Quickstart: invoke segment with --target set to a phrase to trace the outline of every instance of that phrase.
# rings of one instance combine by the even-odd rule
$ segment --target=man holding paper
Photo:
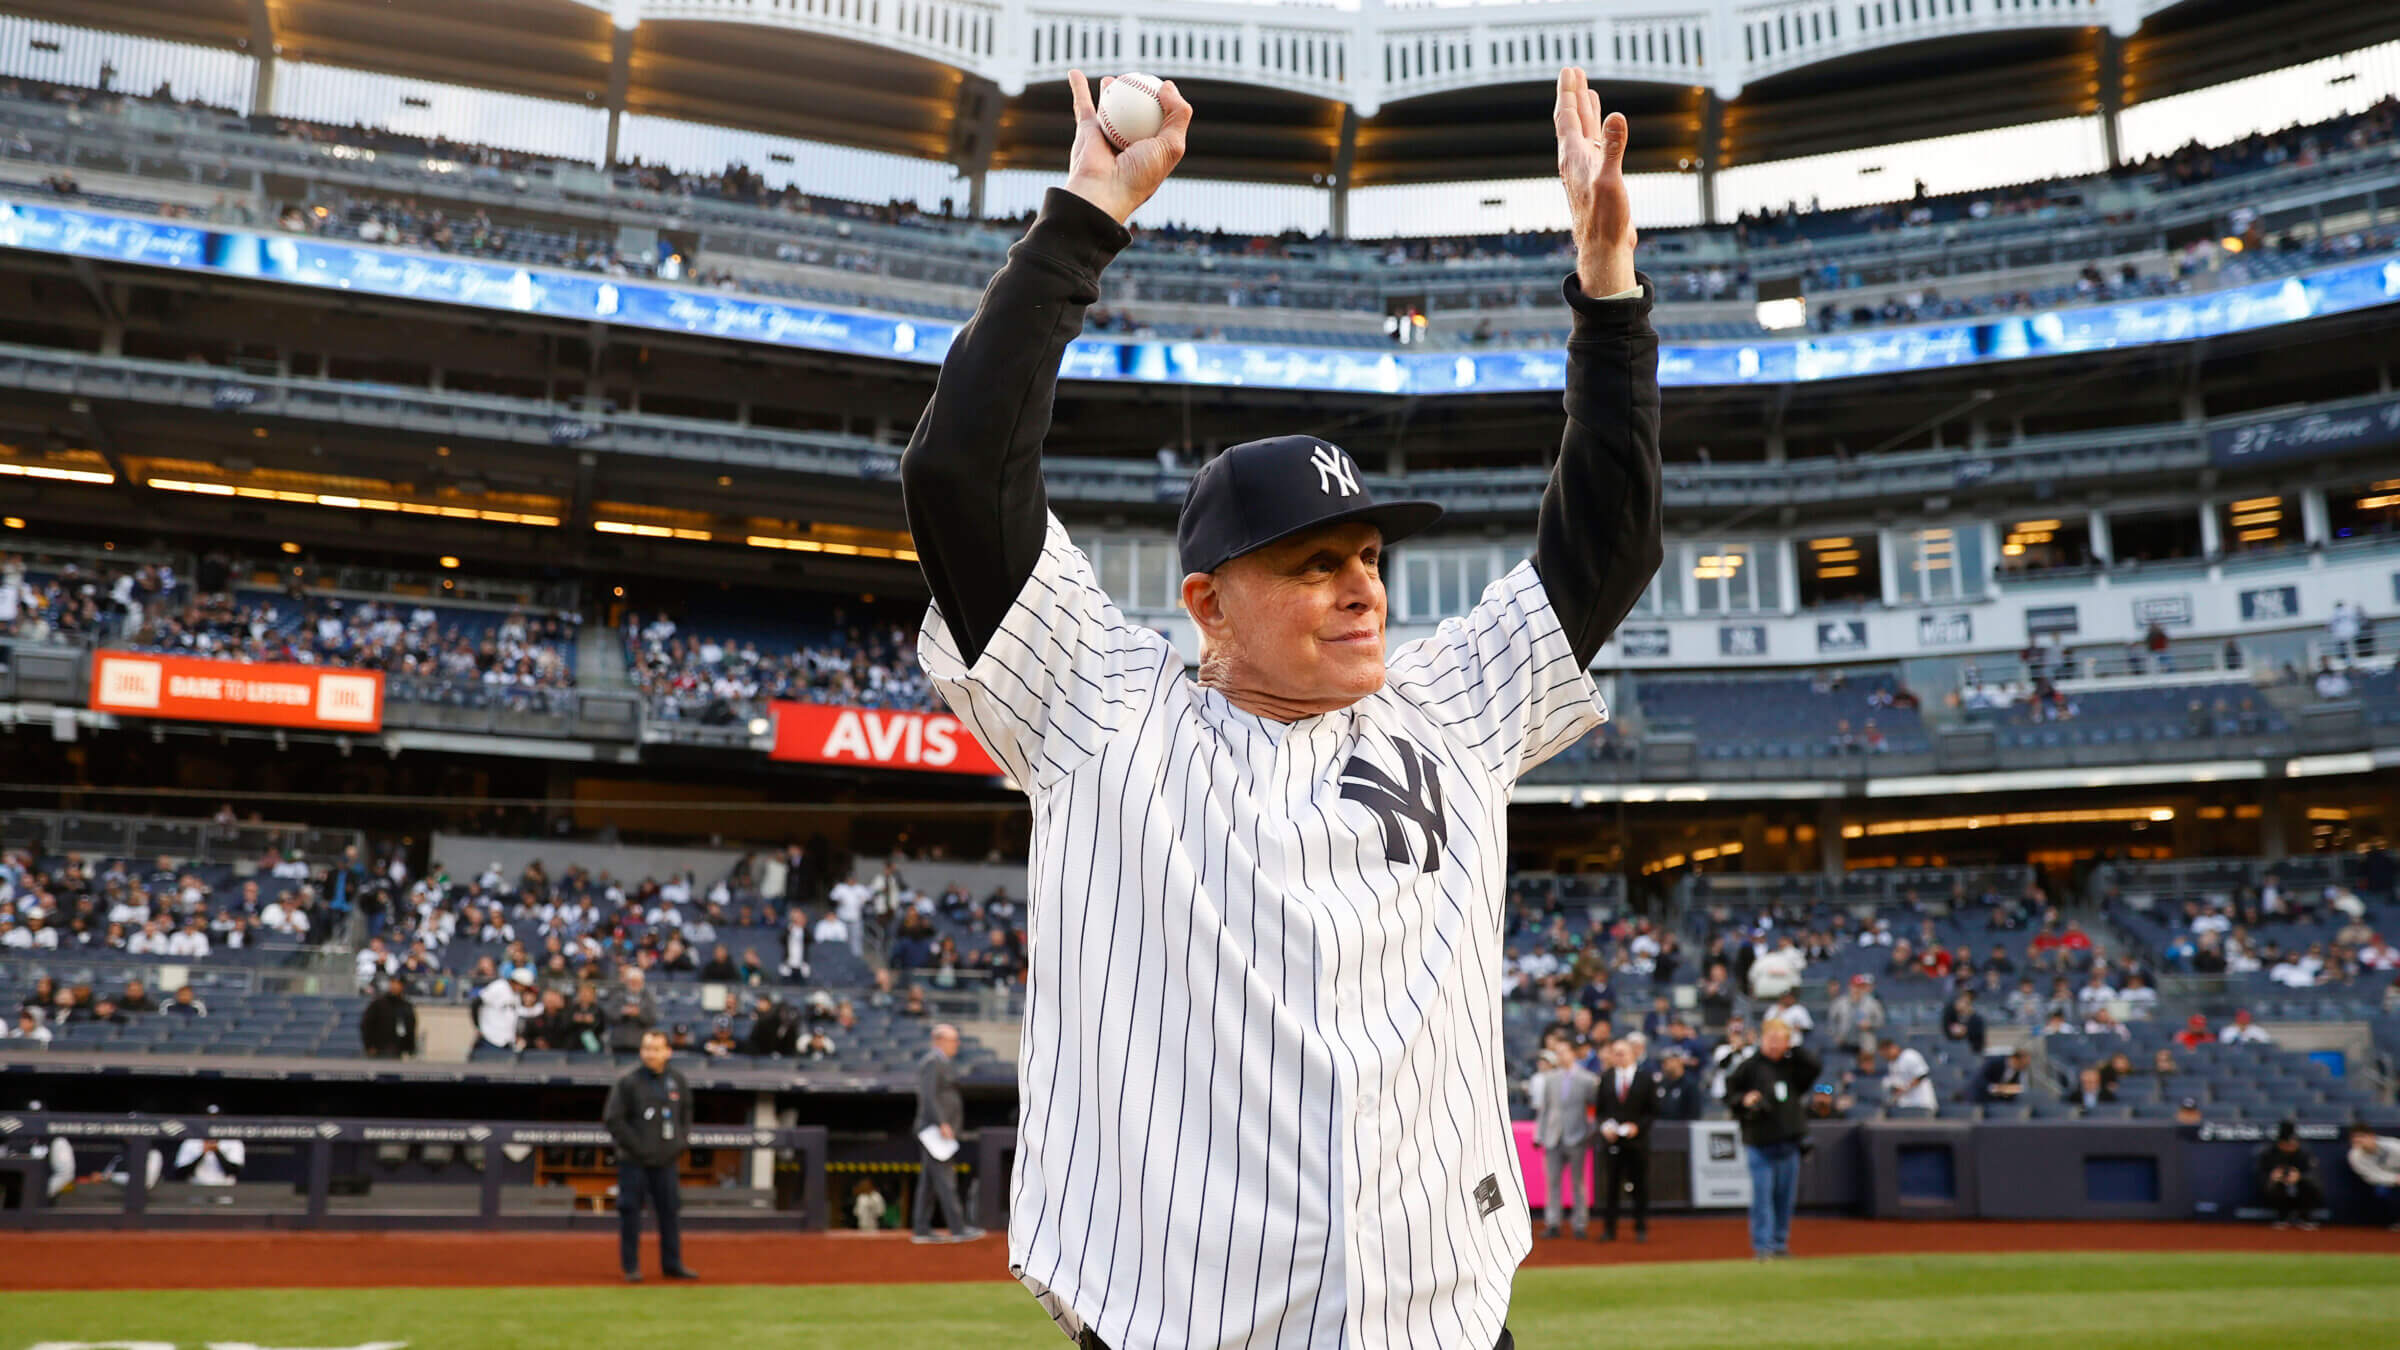
[[[963,1102],[956,1082],[955,1059],[959,1046],[959,1032],[946,1022],[931,1029],[931,1048],[919,1063],[917,1079],[915,1128],[922,1152],[920,1183],[913,1203],[914,1242],[969,1241],[985,1236],[983,1230],[967,1225],[957,1189],[955,1157],[958,1149],[958,1134],[963,1125]],[[938,1199],[950,1237],[937,1239],[932,1228],[933,1210]]]

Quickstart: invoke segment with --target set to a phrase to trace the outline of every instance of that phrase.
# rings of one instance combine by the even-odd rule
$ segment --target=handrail
[[[584,411],[535,399],[354,383],[312,377],[260,376],[188,363],[0,344],[0,387],[202,410],[213,409],[233,390],[245,416],[357,425],[527,445],[568,445],[605,454],[656,457],[852,480],[887,480],[897,472],[898,448],[862,437],[754,427],[651,414]],[[1666,500],[1674,507],[1855,501],[1953,490],[1967,481],[1988,485],[2163,473],[2207,465],[2210,433],[2275,415],[2248,413],[2197,423],[2061,434],[1976,450],[1915,450],[1853,460],[1805,459],[1776,464],[1670,464],[1663,477]],[[1061,458],[1044,466],[1051,493],[1065,500],[1169,508],[1182,497],[1190,472],[1138,461]],[[1536,467],[1367,476],[1375,488],[1427,496],[1462,514],[1524,513],[1536,506],[1547,475]],[[2319,405],[2328,414],[2379,404],[2378,395]]]

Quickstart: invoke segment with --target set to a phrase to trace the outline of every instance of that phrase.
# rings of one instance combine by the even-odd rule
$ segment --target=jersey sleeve
[[[1491,584],[1468,615],[1443,621],[1434,634],[1403,646],[1389,663],[1389,687],[1429,715],[1484,768],[1508,784],[1607,720],[1608,712],[1591,676],[1576,657],[1537,571],[1528,560]]]
[[[1049,515],[1040,556],[996,632],[972,662],[966,661],[939,603],[928,608],[919,647],[921,665],[952,711],[1017,782],[1031,793],[1068,775],[1140,712],[1172,662],[1172,652],[1162,635],[1128,621],[1100,588],[1086,555],[1074,545],[1055,515]]]

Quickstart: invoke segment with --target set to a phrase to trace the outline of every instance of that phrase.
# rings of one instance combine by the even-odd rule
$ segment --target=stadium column
[[[276,33],[270,0],[249,0],[248,13],[249,28],[248,45],[254,64],[254,75],[249,112],[255,115],[267,115],[273,112],[275,78],[280,46]]]
[[[1724,101],[1714,90],[1703,90],[1700,129],[1694,156],[1694,167],[1699,179],[1701,220],[1704,225],[1716,225],[1718,220],[1715,186],[1715,175],[1723,138]]]
[[[630,56],[634,41],[635,29],[620,24],[612,28],[611,61],[606,105],[607,115],[605,152],[600,167],[605,170],[618,161],[622,117],[626,108],[629,88]]]
[[[772,1192],[775,1184],[776,1150],[769,1148],[754,1148],[748,1151],[749,1174],[748,1183],[754,1189]],[[752,1111],[752,1127],[757,1130],[773,1130],[782,1127],[774,1092],[763,1091],[755,1094]]]
[[[1841,876],[1846,870],[1846,842],[1843,836],[1842,808],[1839,799],[1827,798],[1819,802],[1817,825],[1820,870],[1827,876]]]
[[[984,212],[986,183],[993,157],[1006,98],[998,86],[986,78],[970,75],[962,76],[956,93],[949,135],[949,160],[969,185],[966,216],[979,220]]]
[[[2307,487],[2300,492],[2301,517],[2304,535],[2303,542],[2314,548],[2319,548],[2330,540],[2330,529],[2325,490],[2321,487]],[[2311,565],[2320,569],[2324,564],[2324,555],[2320,552],[2311,554]]]
[[[2124,40],[2105,27],[2096,29],[2095,76],[2096,95],[2095,106],[2101,129],[2106,162],[2109,169],[2114,170],[2122,164],[2119,121],[2123,106],[2124,64]]]
[[[1332,235],[1337,238],[1349,238],[1348,194],[1355,161],[1360,118],[1355,106],[1345,105],[1334,157],[1326,181],[1329,194],[1329,224]]]

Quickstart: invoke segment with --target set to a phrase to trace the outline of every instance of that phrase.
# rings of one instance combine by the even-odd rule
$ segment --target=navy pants
[[[621,1269],[627,1274],[638,1273],[643,1210],[646,1205],[656,1210],[662,1271],[672,1271],[684,1268],[680,1253],[680,1193],[677,1169],[672,1165],[651,1167],[620,1161],[618,1171],[618,1202]]]

